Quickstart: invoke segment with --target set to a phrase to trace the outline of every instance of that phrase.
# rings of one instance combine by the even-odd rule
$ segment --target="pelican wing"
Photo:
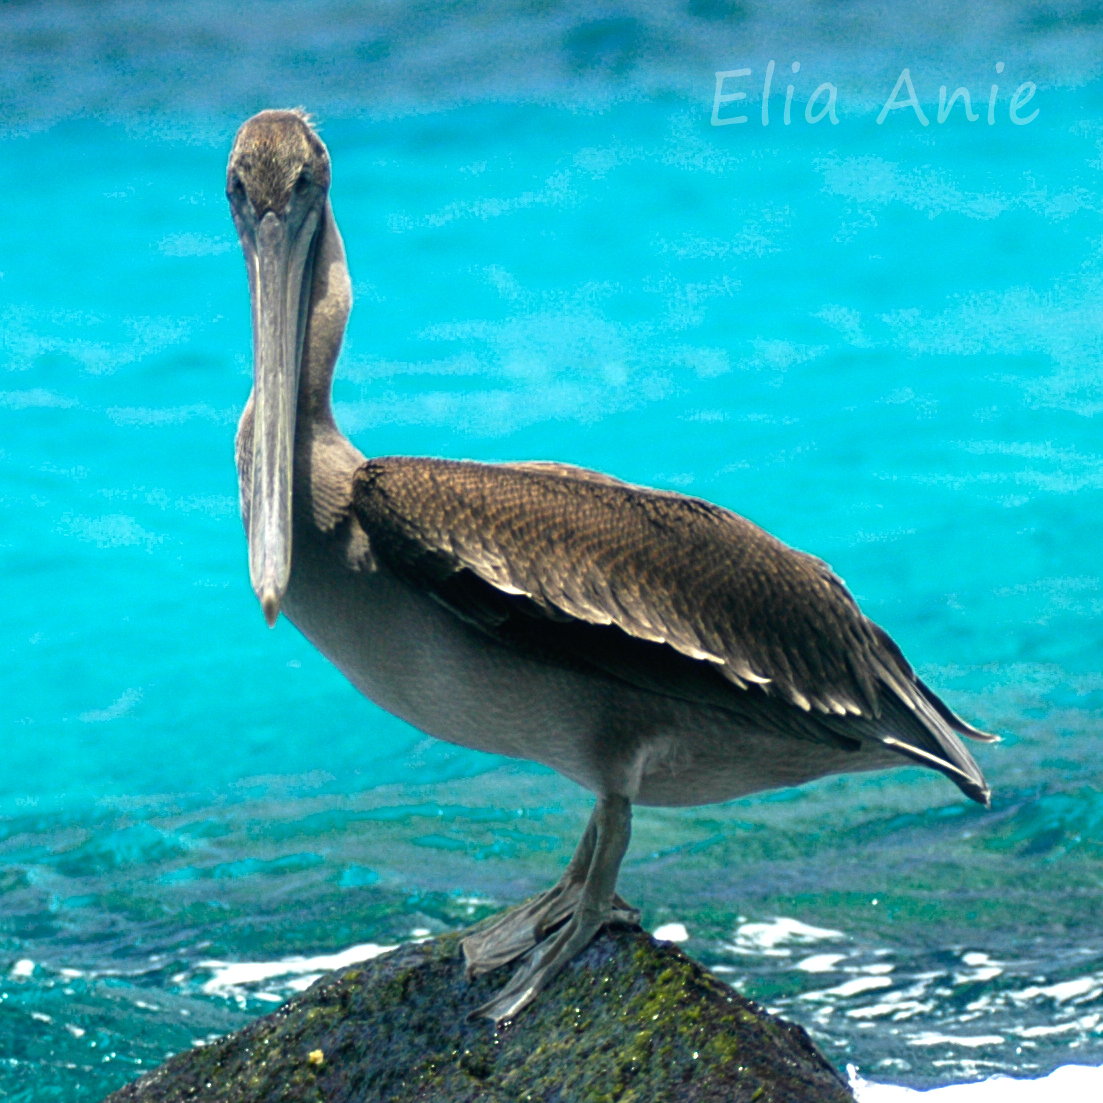
[[[640,684],[681,680],[695,699],[770,699],[787,702],[794,726],[815,737],[846,743],[872,737],[980,792],[984,779],[954,732],[982,739],[993,739],[959,719],[921,682],[889,636],[862,614],[843,583],[823,561],[790,548],[737,514],[696,498],[634,486],[585,469],[550,463],[485,464],[410,458],[384,458],[365,462],[354,479],[354,508],[377,556],[399,573],[416,579],[460,616],[494,634],[517,637],[517,612],[564,626],[558,637],[586,661]],[[643,661],[641,650],[619,645],[621,634],[649,645],[665,645],[683,659],[680,670]],[[571,625],[609,630],[603,633],[572,631]]]

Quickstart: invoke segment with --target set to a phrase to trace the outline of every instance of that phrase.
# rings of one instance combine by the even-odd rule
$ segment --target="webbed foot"
[[[553,888],[535,897],[509,912],[493,925],[466,938],[462,943],[468,979],[473,979],[524,956],[573,916],[582,896],[584,882],[578,881],[566,883],[561,881]],[[639,921],[639,912],[614,893],[610,914],[602,922],[632,925]]]
[[[617,874],[629,840],[631,804],[624,796],[601,797],[567,870],[556,886],[506,915],[493,926],[463,941],[468,977],[475,977],[527,954],[527,958],[502,990],[490,1001],[471,1013],[471,1017],[482,1016],[498,1022],[512,1017],[534,999],[606,923],[636,924],[640,914],[614,892]]]

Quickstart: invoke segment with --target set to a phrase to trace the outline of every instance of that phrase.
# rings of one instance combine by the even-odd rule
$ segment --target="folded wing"
[[[918,678],[890,636],[863,615],[842,582],[823,561],[789,548],[750,521],[703,500],[631,485],[585,469],[546,463],[492,464],[388,457],[364,463],[354,479],[354,511],[378,558],[481,630],[519,645],[550,647],[643,687],[763,715],[795,734],[855,748],[869,738],[950,776],[971,798],[988,801],[983,777],[956,733],[983,740],[994,739],[957,718]]]

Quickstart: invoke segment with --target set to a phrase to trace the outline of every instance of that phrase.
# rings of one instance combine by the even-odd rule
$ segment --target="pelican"
[[[940,771],[974,801],[989,805],[989,787],[959,736],[996,740],[960,719],[922,682],[887,633],[864,616],[841,580],[819,559],[792,549],[739,515],[703,500],[633,485],[593,471],[557,462],[482,463],[406,457],[367,458],[340,433],[331,408],[331,380],[352,303],[344,248],[329,199],[331,164],[326,148],[303,112],[268,110],[242,124],[228,163],[227,194],[246,260],[252,305],[254,381],[235,442],[251,583],[270,627],[282,613],[370,699],[427,734],[461,746],[541,762],[594,793],[596,807],[558,884],[463,943],[469,977],[520,959],[514,975],[479,1012],[496,1022],[516,1016],[607,923],[632,923],[639,915],[615,893],[618,871],[630,839],[631,805],[685,806],[719,802],[835,774],[917,763]]]

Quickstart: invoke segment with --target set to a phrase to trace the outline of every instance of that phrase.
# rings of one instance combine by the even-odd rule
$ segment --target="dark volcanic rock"
[[[714,978],[672,945],[656,942],[638,929],[607,929],[561,974],[535,1004],[496,1031],[487,1020],[467,1021],[467,1015],[508,978],[505,968],[472,983],[465,981],[459,935],[404,947],[371,962],[332,973],[270,1015],[211,1045],[181,1054],[109,1097],[110,1103],[174,1103],[193,1099],[210,1103],[517,1103],[713,1103],[853,1103],[851,1092],[801,1028],[776,1019]]]

